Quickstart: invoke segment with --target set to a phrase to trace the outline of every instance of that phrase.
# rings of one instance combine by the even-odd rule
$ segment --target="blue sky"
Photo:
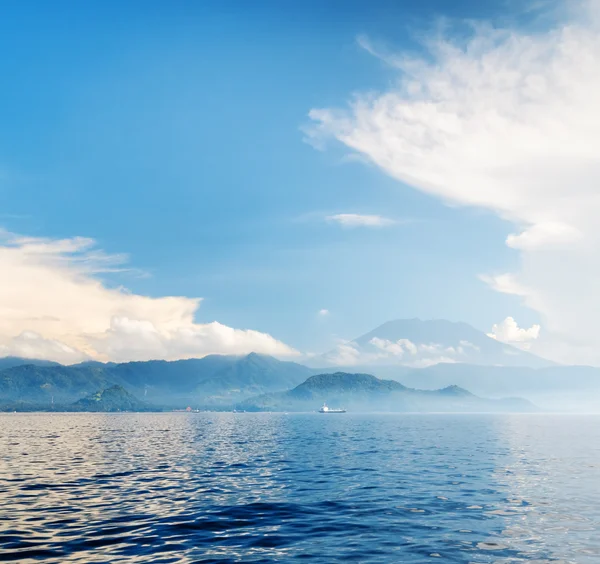
[[[478,276],[516,270],[523,257],[504,242],[515,227],[488,209],[454,204],[410,187],[365,160],[347,157],[354,152],[340,143],[319,150],[306,141],[305,129],[310,126],[309,112],[315,108],[345,107],[355,92],[384,91],[398,82],[398,71],[360,47],[358,36],[395,51],[420,52],[418,38],[433,29],[440,18],[485,20],[521,28],[540,25],[539,15],[511,2],[439,1],[345,1],[331,2],[21,2],[2,5],[0,18],[2,127],[0,131],[0,226],[11,233],[52,240],[87,236],[108,254],[128,253],[131,271],[96,274],[110,287],[125,286],[131,293],[154,297],[183,296],[204,298],[195,318],[198,323],[217,321],[228,326],[265,332],[299,350],[322,352],[338,338],[353,338],[390,319],[416,317],[464,320],[485,331],[509,315],[528,326],[540,320],[538,313],[521,305],[521,297],[495,291]],[[398,223],[380,228],[348,228],[324,218],[341,213],[382,215]],[[324,307],[330,315],[316,315]]]

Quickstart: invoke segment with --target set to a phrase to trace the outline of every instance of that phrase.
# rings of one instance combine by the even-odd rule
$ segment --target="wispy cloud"
[[[339,214],[325,216],[326,221],[337,223],[345,227],[373,227],[377,228],[389,226],[397,222],[393,220],[379,215],[366,215],[350,213],[343,213]]]
[[[600,252],[600,160],[596,147],[600,132],[600,21],[600,0],[569,2],[569,17],[545,32],[528,33],[479,23],[471,26],[471,38],[453,39],[451,26],[438,30],[425,41],[426,55],[420,58],[408,53],[390,53],[362,37],[360,45],[398,70],[401,80],[391,90],[378,94],[370,93],[354,97],[346,110],[314,109],[309,113],[314,122],[313,136],[320,139],[333,138],[362,155],[391,176],[454,205],[472,206],[489,209],[515,226],[505,243],[521,254],[521,271],[487,278],[495,289],[522,297],[527,305],[539,311],[545,330],[535,346],[546,345],[546,354],[559,361],[600,363],[600,336],[596,330],[600,312],[600,266],[596,258]]]
[[[318,316],[321,317],[326,317],[330,315],[330,311],[327,309],[322,309],[318,311]]]

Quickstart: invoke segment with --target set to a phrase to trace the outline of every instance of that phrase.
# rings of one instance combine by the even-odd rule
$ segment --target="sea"
[[[309,414],[225,413],[90,414],[8,413],[0,415],[0,561],[64,563],[337,562],[417,562],[498,563],[537,562],[600,563],[600,416],[586,415]]]

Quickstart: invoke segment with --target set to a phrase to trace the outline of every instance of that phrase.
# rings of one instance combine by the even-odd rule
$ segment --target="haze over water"
[[[600,540],[595,533],[600,523],[600,416],[500,415],[359,415],[198,413],[192,414],[0,414],[2,434],[0,470],[0,560],[26,562],[42,559],[46,562],[281,562],[297,560],[324,562],[347,560],[359,562],[599,562]]]

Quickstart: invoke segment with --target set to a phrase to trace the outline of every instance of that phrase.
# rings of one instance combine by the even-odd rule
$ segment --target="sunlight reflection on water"
[[[0,414],[2,449],[0,456],[0,560],[62,562],[273,562],[300,559],[328,562],[350,558],[360,562],[531,562],[600,562],[600,417],[531,415],[346,415],[334,418],[315,414],[176,414]]]

